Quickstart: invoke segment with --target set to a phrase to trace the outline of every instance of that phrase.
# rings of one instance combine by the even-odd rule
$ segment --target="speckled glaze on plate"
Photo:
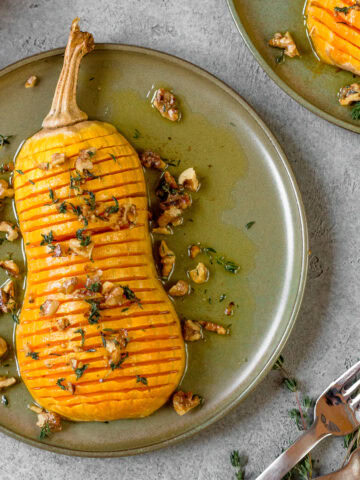
[[[351,109],[340,106],[337,96],[340,88],[355,81],[353,74],[322,63],[316,58],[306,32],[305,21],[303,13],[305,0],[294,0],[290,3],[285,0],[273,0],[269,1],[257,0],[226,0],[230,9],[235,22],[245,42],[257,61],[271,78],[289,95],[309,110],[330,122],[360,134],[360,121],[351,119]],[[276,64],[275,58],[279,55],[280,50],[269,46],[268,41],[274,33],[280,31],[284,33],[287,29],[291,32],[301,53],[301,58],[287,59],[283,64]]]
[[[149,148],[157,150],[165,157],[181,164],[171,170],[176,175],[189,166],[195,167],[202,182],[201,191],[195,195],[192,209],[186,214],[185,222],[172,237],[165,238],[177,256],[177,266],[173,280],[184,277],[192,264],[186,253],[187,246],[198,241],[213,248],[241,265],[241,272],[234,276],[206,257],[202,259],[210,268],[210,281],[202,286],[195,286],[193,294],[186,298],[176,300],[176,309],[181,317],[219,321],[225,325],[231,323],[231,336],[224,337],[208,334],[205,341],[188,345],[188,365],[181,387],[201,394],[205,400],[205,405],[182,417],[177,416],[169,404],[145,419],[119,421],[108,423],[64,423],[64,430],[41,442],[35,415],[25,407],[32,399],[21,383],[8,390],[9,407],[0,406],[0,431],[32,445],[59,453],[92,457],[112,457],[140,453],[166,446],[189,437],[219,419],[242,400],[260,381],[270,369],[289,336],[301,303],[307,271],[308,243],[305,215],[296,182],[280,146],[265,125],[242,98],[215,77],[195,66],[172,56],[138,47],[99,44],[82,62],[79,79],[79,106],[93,118],[114,123],[137,149]],[[40,128],[41,122],[48,110],[61,66],[63,50],[59,49],[28,58],[6,68],[0,74],[0,102],[2,109],[0,132],[4,135],[12,135],[11,144],[0,150],[0,163],[12,158],[20,142]],[[154,88],[161,85],[171,86],[178,96],[183,115],[181,122],[175,124],[165,120],[151,107],[149,98]],[[4,242],[0,249],[0,258],[12,251],[24,270],[20,242]],[[4,315],[0,323],[0,335],[12,342],[13,324],[11,317]],[[15,362],[11,359],[0,367],[0,375],[17,373]],[[24,89],[24,82],[32,73],[40,78],[39,84],[33,89]],[[235,314],[230,318],[223,315],[226,302],[231,300],[236,303]],[[9,204],[2,217],[9,218],[13,213]],[[149,190],[156,180],[153,173],[148,178]],[[248,231],[244,225],[251,221],[257,222]],[[221,294],[227,294],[226,301],[219,302]],[[5,273],[0,272],[0,283],[6,279]]]

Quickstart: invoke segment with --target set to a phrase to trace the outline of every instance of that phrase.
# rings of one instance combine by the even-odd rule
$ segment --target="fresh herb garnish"
[[[83,346],[85,342],[85,331],[81,328],[78,329],[73,332],[75,333],[79,333],[81,336],[81,346]]]
[[[78,173],[73,177],[70,173],[70,189],[73,189],[77,191],[80,191],[80,184],[81,184],[83,180],[82,176]]]
[[[63,214],[67,212],[67,205],[65,201],[64,201],[57,207],[59,212],[59,213],[63,213]]]
[[[285,53],[283,49],[282,52],[280,54],[275,56],[275,63],[279,65],[280,64],[284,63],[286,58],[285,55]]]
[[[136,128],[135,127],[135,131],[133,137],[135,139],[142,137],[141,136],[141,135],[140,131]]]
[[[248,230],[257,222],[253,221],[249,221],[251,222],[248,222],[245,226],[246,229]]]
[[[95,195],[93,192],[89,191],[85,192],[89,195],[89,198],[85,198],[85,202],[87,206],[88,205],[91,211],[94,211],[96,208],[96,204]]]
[[[110,155],[115,163],[118,163],[116,158],[115,155],[114,155],[110,153]]]
[[[83,234],[84,230],[85,229],[79,229],[78,231],[77,229],[76,236],[79,241],[80,241],[80,245],[84,247],[86,247],[91,244],[91,239],[90,235],[86,236]]]
[[[13,135],[7,136],[5,136],[0,134],[0,150],[4,145],[9,144],[10,144],[9,140],[12,136]]]
[[[202,252],[207,255],[210,259],[211,263],[213,259],[217,262],[216,263],[224,267],[225,270],[229,272],[235,274],[239,272],[240,266],[233,262],[229,260],[228,260],[223,256],[217,254],[216,250],[210,247],[201,247]]]
[[[21,170],[17,170],[15,171],[21,175],[24,175],[24,172]]]
[[[146,377],[142,377],[138,375],[136,375],[136,383],[141,383],[145,385],[148,385],[148,381]]]
[[[51,430],[50,426],[48,422],[46,422],[41,429],[39,437],[41,441],[42,440],[43,440],[51,435]]]
[[[123,294],[128,301],[139,303],[137,304],[141,305],[141,301],[136,295],[134,291],[132,290],[127,286],[121,286],[121,287],[123,290]]]
[[[59,378],[56,383],[58,387],[59,386],[62,390],[66,390],[66,386],[65,386],[61,383],[66,379],[64,378]]]
[[[235,450],[231,452],[230,457],[230,461],[232,466],[237,469],[236,473],[235,474],[235,478],[238,480],[243,480],[245,477],[245,467],[247,463],[247,459],[245,457],[241,457],[238,451],[236,450]]]
[[[117,199],[114,196],[112,197],[115,203],[115,205],[106,208],[106,213],[109,214],[113,214],[118,212],[119,210],[119,204]]]
[[[122,364],[128,356],[129,355],[127,351],[126,353],[124,353],[121,359],[116,364],[112,362],[110,364],[111,370],[114,370],[121,367]]]
[[[226,294],[222,294],[219,299],[219,302],[221,302],[226,298]]]
[[[35,185],[35,182],[33,180],[29,179],[28,178],[29,183],[33,185]]]
[[[87,364],[85,364],[81,367],[79,367],[75,369],[76,378],[77,380],[81,378],[85,371],[88,367],[89,365]]]
[[[346,15],[349,13],[350,9],[354,8],[353,7],[353,6],[349,7],[334,7],[334,11],[336,12],[343,13]]]
[[[54,192],[50,187],[49,190],[49,197],[51,201],[51,204],[56,204],[59,200],[60,199],[56,199],[55,196]]]
[[[353,107],[351,111],[351,116],[353,120],[359,120],[360,118],[360,102],[356,102]]]
[[[39,354],[36,352],[29,352],[25,355],[28,357],[31,357],[32,359],[37,360],[39,359]]]
[[[44,238],[43,239],[40,244],[41,246],[48,245],[54,242],[53,232],[51,231],[47,234],[42,234],[40,235]]]
[[[97,324],[100,317],[99,304],[97,301],[93,300],[84,300],[90,305],[90,309],[88,319],[88,323],[91,324]]]
[[[13,313],[12,314],[12,318],[15,323],[17,324],[21,323],[19,321],[19,318],[17,314]]]
[[[6,407],[10,404],[9,403],[8,398],[4,395],[2,395],[1,398],[1,404]]]

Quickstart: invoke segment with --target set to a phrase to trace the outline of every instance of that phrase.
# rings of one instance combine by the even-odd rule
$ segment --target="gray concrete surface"
[[[257,64],[239,36],[224,0],[42,0],[0,0],[0,67],[32,54],[66,44],[67,27],[76,14],[82,18],[84,27],[90,26],[97,41],[128,43],[154,48],[177,55],[197,64],[215,74],[234,88],[253,106],[279,139],[292,165],[302,193],[308,217],[312,255],[307,290],[297,325],[284,351],[287,365],[301,382],[302,391],[315,396],[352,361],[359,357],[360,285],[360,238],[357,230],[360,226],[360,154],[358,136],[318,118],[294,102],[271,81]],[[246,479],[254,478],[298,433],[288,414],[289,409],[295,407],[294,397],[280,385],[279,377],[273,371],[253,394],[228,416],[191,440],[173,447],[143,456],[119,459],[86,459],[70,458],[41,451],[0,435],[0,479],[52,480],[177,479],[213,480],[235,478],[229,460],[230,451],[236,448],[249,457]],[[341,465],[344,452],[341,439],[325,442],[314,454],[322,473]],[[266,100],[258,91],[267,91]]]

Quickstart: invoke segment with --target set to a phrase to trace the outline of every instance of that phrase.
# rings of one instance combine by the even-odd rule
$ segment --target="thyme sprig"
[[[3,148],[4,145],[9,144],[10,144],[9,139],[13,136],[11,135],[7,136],[5,135],[1,135],[0,133],[0,149]]]
[[[237,274],[241,267],[234,262],[225,258],[224,256],[218,254],[216,250],[214,248],[201,246],[201,251],[210,258],[210,264],[214,260],[217,264],[223,266],[225,270],[233,274]]]

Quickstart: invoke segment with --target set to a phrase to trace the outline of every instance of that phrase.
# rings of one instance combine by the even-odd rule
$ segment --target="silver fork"
[[[322,440],[330,435],[339,436],[344,436],[353,432],[360,426],[360,411],[358,408],[360,404],[360,393],[356,393],[360,387],[360,380],[355,379],[360,372],[360,362],[358,362],[328,387],[325,391],[318,399],[315,406],[315,416],[313,425],[287,450],[276,459],[256,480],[280,480],[308,453]]]

